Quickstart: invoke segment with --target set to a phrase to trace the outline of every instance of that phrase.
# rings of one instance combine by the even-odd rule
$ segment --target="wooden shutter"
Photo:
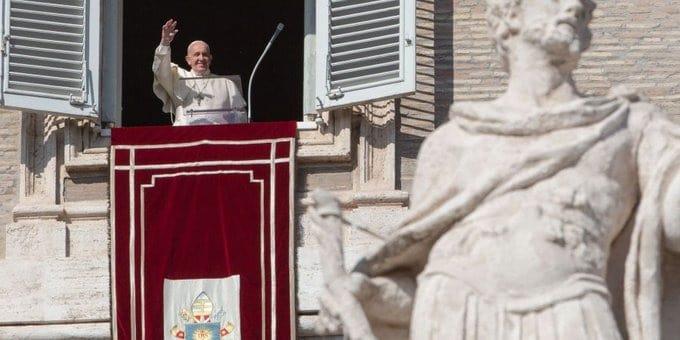
[[[415,92],[415,0],[322,0],[317,2],[316,25],[317,52],[316,69],[316,105],[318,110],[324,110],[406,95]]]
[[[45,112],[81,117],[98,118],[98,106],[100,87],[100,0],[4,0],[2,6],[3,11],[2,52],[2,106],[15,109]]]

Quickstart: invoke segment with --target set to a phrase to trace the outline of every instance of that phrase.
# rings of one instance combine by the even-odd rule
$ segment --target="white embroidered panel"
[[[188,339],[240,339],[240,304],[239,300],[240,280],[238,274],[226,278],[212,279],[164,280],[163,304],[165,340]]]

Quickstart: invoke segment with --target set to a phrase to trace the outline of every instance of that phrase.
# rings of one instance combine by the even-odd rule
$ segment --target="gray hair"
[[[188,45],[187,50],[187,55],[189,55],[192,47],[198,44],[203,44],[207,47],[209,54],[210,52],[210,48],[208,44],[204,41],[200,40],[195,40]]]

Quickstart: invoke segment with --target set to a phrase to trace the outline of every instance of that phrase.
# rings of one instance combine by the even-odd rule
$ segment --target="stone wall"
[[[19,161],[20,127],[21,117],[19,112],[12,111],[0,110],[0,259],[5,258],[5,233],[6,225],[12,221],[12,210],[18,201]]]
[[[453,101],[490,100],[500,95],[505,89],[508,77],[502,70],[493,44],[488,36],[485,18],[485,1],[475,0],[449,0],[443,1],[417,0],[417,94],[401,100],[399,110],[401,122],[397,137],[397,150],[401,186],[405,191],[410,189],[418,149],[423,139],[441,122],[446,119],[448,107]],[[680,118],[680,27],[680,0],[668,0],[626,1],[605,0],[597,2],[598,6],[591,27],[594,35],[591,49],[586,52],[574,77],[580,90],[586,94],[599,95],[605,94],[612,86],[623,84],[635,89],[664,110]]]
[[[410,190],[412,180],[415,167],[417,153],[422,142],[427,135],[433,131],[436,126],[446,119],[449,107],[454,98],[453,73],[454,75],[453,16],[456,1],[416,0],[416,40],[417,44],[416,55],[416,94],[400,100],[397,109],[399,124],[396,139],[396,145],[398,184],[402,190]]]
[[[635,89],[665,110],[680,114],[680,18],[680,0],[620,1],[599,1],[591,26],[593,33],[592,47],[585,53],[578,69],[575,73],[575,80],[580,90],[587,94],[605,94],[612,86],[623,84]],[[453,68],[454,100],[483,100],[495,98],[506,88],[507,76],[502,71],[492,43],[487,34],[485,18],[485,1],[453,0]]]
[[[3,252],[0,265],[0,339],[110,339],[110,301],[108,197],[107,191],[108,171],[108,139],[99,136],[98,131],[88,123],[44,114],[24,113],[0,113],[1,133],[14,134],[14,154],[6,154],[0,158],[0,164],[9,164],[12,181],[0,180],[0,190],[12,191],[11,199],[0,200],[0,206],[8,208],[1,225],[4,230]],[[20,158],[17,151],[21,143]],[[4,167],[1,177],[7,174]]]

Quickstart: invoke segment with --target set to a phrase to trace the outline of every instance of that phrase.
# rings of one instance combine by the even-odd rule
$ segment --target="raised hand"
[[[169,19],[162,27],[162,31],[161,42],[162,45],[169,46],[173,40],[178,31],[176,28],[177,24],[177,21],[173,19]]]

